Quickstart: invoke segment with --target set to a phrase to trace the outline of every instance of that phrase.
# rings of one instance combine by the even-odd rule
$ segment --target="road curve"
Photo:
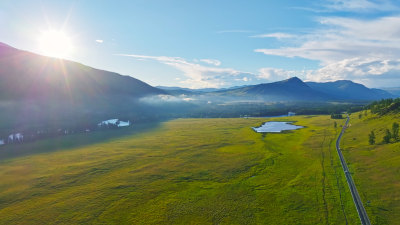
[[[345,125],[344,125],[340,134],[336,142],[336,147],[345,175],[350,191],[360,219],[362,225],[371,225],[370,221],[363,205],[353,180],[346,163],[341,151],[340,146],[340,141],[344,132],[347,127],[350,118],[347,115],[347,119]]]

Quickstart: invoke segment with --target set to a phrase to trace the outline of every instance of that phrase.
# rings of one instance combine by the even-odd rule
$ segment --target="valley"
[[[74,62],[51,59],[0,44],[0,68],[8,68],[0,71],[0,144],[0,223],[9,224],[192,224],[356,224],[360,222],[335,147],[336,139],[345,123],[342,112],[350,113],[350,123],[341,142],[341,149],[372,224],[392,224],[399,219],[395,212],[399,209],[397,186],[398,142],[378,141],[374,145],[368,144],[368,133],[374,131],[377,139],[382,139],[391,122],[398,120],[399,99],[391,99],[394,94],[378,89],[371,89],[351,81],[318,82],[304,82],[297,77],[275,82],[218,89],[197,89],[166,87],[156,88],[134,78],[92,68]],[[23,82],[18,81],[13,75],[23,78]],[[35,73],[42,66],[40,77]],[[272,117],[289,113],[290,116]],[[16,65],[26,63],[24,68]],[[383,98],[387,100],[371,102]]]
[[[256,224],[263,223],[342,224],[344,220],[353,225],[359,220],[351,199],[334,145],[340,128],[334,128],[332,119],[327,116],[296,116],[288,118],[268,118],[267,121],[294,121],[305,128],[283,133],[256,133],[251,128],[266,122],[266,118],[209,119],[181,119],[165,122],[146,131],[118,136],[96,143],[87,143],[83,145],[66,145],[63,139],[39,141],[30,146],[19,145],[23,148],[31,148],[32,154],[10,157],[0,163],[0,185],[0,223],[52,224],[107,223],[132,224],[184,224],[191,223],[214,224]],[[34,149],[48,147],[46,152],[36,153]],[[107,132],[120,132],[124,130],[115,130]],[[55,141],[61,144],[54,146]]]
[[[2,0],[0,7],[0,225],[73,225],[77,224],[210,225],[397,225],[400,221],[400,1],[387,0],[255,1],[229,1],[133,0],[125,1],[37,0]]]

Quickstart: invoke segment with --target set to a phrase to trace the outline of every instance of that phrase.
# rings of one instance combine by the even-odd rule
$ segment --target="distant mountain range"
[[[41,129],[45,127],[55,129],[62,127],[87,127],[111,118],[116,118],[133,121],[151,121],[168,118],[205,116],[218,117],[245,115],[251,115],[260,116],[281,113],[294,108],[284,108],[280,105],[272,107],[264,102],[291,101],[301,104],[295,108],[298,112],[311,113],[331,112],[337,109],[324,106],[326,110],[322,111],[317,107],[307,111],[302,110],[313,105],[324,104],[330,101],[343,100],[343,101],[376,100],[395,96],[382,89],[371,89],[351,81],[339,81],[323,83],[305,82],[296,77],[277,82],[219,89],[208,88],[202,89],[193,89],[174,87],[154,87],[132,77],[97,69],[72,61],[48,57],[17,49],[0,42],[0,133],[6,134],[11,130]],[[243,108],[242,102],[246,103],[246,109]]]
[[[267,101],[287,100],[294,101],[355,100],[378,100],[384,98],[391,98],[395,96],[385,90],[368,88],[363,85],[347,80],[341,80],[333,82],[320,83],[314,82],[304,82],[296,77],[277,82],[220,89],[213,88],[195,89],[162,86],[154,87],[130,76],[123,76],[119,74],[93,68],[71,61],[47,57],[14,48],[0,42],[0,99],[68,99],[76,102],[82,99],[88,100],[113,96],[123,96],[133,98],[138,98],[150,95],[166,94],[179,95],[207,95],[211,97],[229,97],[241,99],[259,99]]]
[[[337,80],[339,81],[321,83],[311,82],[306,82],[306,84],[315,90],[328,95],[333,99],[346,100],[378,100],[386,98],[391,98],[395,96],[386,91],[379,89],[372,88],[368,88],[361,84],[355,83],[349,80]]]
[[[397,97],[400,97],[400,87],[393,87],[389,88],[382,88],[382,90],[386,91],[393,95]]]
[[[235,97],[243,99],[260,99],[269,100],[312,101],[335,100],[378,100],[386,98],[391,98],[395,97],[393,94],[381,89],[368,88],[363,85],[347,80],[340,80],[332,82],[319,83],[315,82],[304,82],[295,76],[286,80],[271,83],[267,83],[224,89],[218,89],[211,91],[203,91],[200,89],[192,89],[173,87],[159,87],[171,94],[213,95],[214,96]]]
[[[297,76],[289,79],[281,81],[270,83],[265,83],[261,84],[235,88],[229,90],[225,90],[214,92],[218,95],[222,95],[235,96],[243,98],[253,98],[269,100],[298,100],[302,101],[307,100],[323,100],[329,97],[325,94],[317,91],[311,88],[301,80]]]

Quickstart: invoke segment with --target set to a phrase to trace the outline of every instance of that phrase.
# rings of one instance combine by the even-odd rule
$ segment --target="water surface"
[[[272,122],[267,122],[262,125],[263,126],[257,127],[253,127],[253,131],[254,130],[259,133],[263,133],[267,132],[278,133],[287,130],[294,130],[299,129],[304,127],[291,124],[293,122],[282,122],[270,121]]]

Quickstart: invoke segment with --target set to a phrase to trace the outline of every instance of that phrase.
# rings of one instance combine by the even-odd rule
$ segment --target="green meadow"
[[[298,116],[287,118],[181,119],[140,127],[75,135],[40,141],[28,144],[1,147],[0,176],[0,224],[347,224],[358,224],[359,220],[335,149],[335,140],[345,120],[337,120],[338,127],[334,128],[334,121],[328,116]],[[386,176],[378,172],[370,174],[364,165],[352,163],[351,167],[356,169],[355,179],[361,193],[376,193],[367,197],[375,199],[380,187],[368,186],[367,181],[381,183],[396,176]],[[261,134],[255,132],[250,128],[271,120],[284,121],[294,121],[305,128],[290,132]],[[366,208],[377,216],[385,216],[391,214],[376,207],[393,212],[399,209],[392,192],[383,194],[388,203],[382,203],[383,196]],[[375,157],[371,157],[369,165],[380,165],[382,169],[391,168],[388,163],[396,163],[389,157],[398,151],[394,147],[388,150],[387,162],[382,163]],[[352,153],[352,144],[353,126],[345,136],[346,155],[354,162],[358,156]],[[372,154],[379,154],[380,150],[366,151],[362,149],[357,154],[367,159]],[[388,190],[400,184],[399,179],[382,189]],[[359,141],[368,136],[361,134]]]
[[[382,140],[385,133],[385,129],[391,129],[392,123],[395,122],[400,123],[400,114],[390,114],[383,116],[378,116],[369,112],[362,112],[361,119],[358,112],[351,115],[350,126],[343,137],[342,142],[343,153],[348,163],[358,190],[370,219],[372,224],[399,224],[400,218],[400,142],[394,143],[384,144]],[[370,145],[368,141],[368,134],[373,130],[376,137],[376,144]]]

